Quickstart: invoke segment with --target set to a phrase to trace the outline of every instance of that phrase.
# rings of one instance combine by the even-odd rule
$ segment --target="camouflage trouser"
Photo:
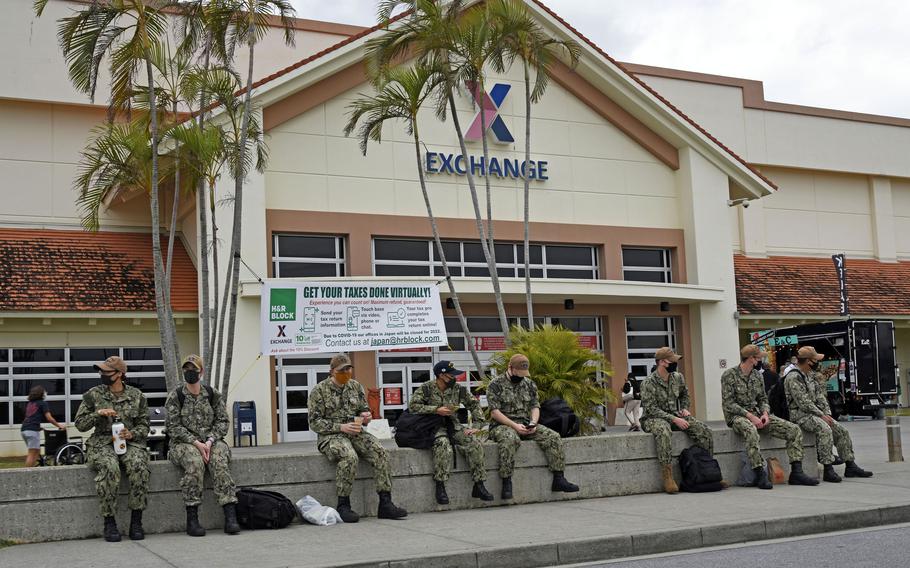
[[[470,468],[473,481],[477,482],[486,480],[486,473],[484,467],[484,452],[482,444],[476,436],[465,434],[463,430],[459,430],[453,433],[454,446],[466,457]],[[445,482],[449,479],[453,464],[453,445],[445,435],[437,435],[432,448],[434,471],[434,480]]]
[[[500,462],[499,474],[502,478],[511,477],[514,469],[515,454],[520,446],[521,440],[531,440],[536,441],[543,451],[547,460],[549,471],[554,472],[562,472],[565,468],[565,459],[560,437],[558,433],[542,425],[538,425],[534,434],[520,437],[515,430],[507,426],[499,425],[490,430],[490,438],[498,443]]]
[[[787,441],[786,450],[789,462],[801,461],[803,457],[803,449],[802,445],[803,439],[799,426],[775,416],[770,416],[770,423],[764,428],[770,436]],[[760,437],[757,429],[746,417],[738,416],[732,419],[730,426],[736,433],[743,437],[752,468],[763,467],[763,461],[760,450]]]
[[[149,467],[149,454],[145,447],[128,444],[126,453],[118,456],[110,443],[89,448],[87,457],[89,466],[95,473],[94,479],[100,502],[100,512],[103,517],[114,516],[116,510],[117,498],[121,477],[120,465],[124,466],[130,485],[128,505],[131,510],[145,510],[147,503],[147,496],[150,472]]]
[[[712,431],[703,423],[691,416],[683,419],[689,423],[689,428],[685,430],[680,430],[680,428],[668,421],[660,418],[650,418],[642,421],[642,429],[646,432],[652,433],[655,439],[658,460],[661,465],[671,464],[671,431],[684,431],[696,446],[700,447],[713,454],[713,438]]]
[[[210,459],[207,465],[203,462],[202,455],[194,445],[185,443],[175,443],[170,447],[168,455],[169,461],[182,470],[183,474],[180,481],[185,506],[197,506],[201,504],[204,491],[203,479],[207,467],[212,478],[213,490],[220,506],[237,502],[235,484],[230,471],[231,449],[223,440],[218,440],[212,446]]]
[[[836,422],[831,426],[819,417],[813,416],[808,416],[801,419],[796,423],[804,430],[816,435],[817,454],[819,462],[825,465],[831,464],[834,460],[833,451],[833,445],[837,447],[839,456],[846,461],[854,461],[854,455],[852,441],[848,431],[843,426]]]
[[[326,456],[331,462],[337,462],[336,469],[336,492],[339,497],[350,496],[357,469],[358,457],[362,457],[373,466],[377,491],[391,491],[391,476],[389,458],[387,452],[373,435],[362,431],[359,435],[349,436],[344,434],[334,435],[322,440],[318,445],[318,450]]]

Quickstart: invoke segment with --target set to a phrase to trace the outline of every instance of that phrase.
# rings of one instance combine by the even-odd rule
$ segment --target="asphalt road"
[[[818,536],[772,541],[766,543],[739,545],[619,560],[605,563],[591,563],[571,566],[593,568],[599,567],[610,568],[630,567],[641,568],[697,568],[750,566],[768,568],[829,568],[901,568],[910,566],[910,525],[904,524],[881,528],[856,530]]]

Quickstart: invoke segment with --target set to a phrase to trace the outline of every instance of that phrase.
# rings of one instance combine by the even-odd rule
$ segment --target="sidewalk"
[[[70,567],[127,565],[137,568],[218,566],[227,567],[339,566],[526,567],[573,563],[910,521],[910,462],[886,463],[884,421],[849,423],[858,453],[857,462],[875,472],[874,478],[808,487],[777,486],[771,491],[735,487],[719,493],[666,495],[654,494],[413,515],[404,521],[382,521],[370,517],[357,524],[322,527],[296,524],[281,531],[248,531],[232,538],[214,530],[206,538],[192,539],[182,534],[151,535],[145,541],[108,544],[99,539],[14,546],[0,551],[0,565],[9,566],[32,564],[36,558],[56,559]]]

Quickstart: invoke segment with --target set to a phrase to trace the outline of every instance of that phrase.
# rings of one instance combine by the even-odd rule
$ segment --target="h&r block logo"
[[[269,321],[292,321],[296,319],[296,309],[297,289],[270,289],[270,314]]]
[[[500,83],[495,84],[488,94],[480,91],[477,84],[473,82],[467,82],[467,86],[476,104],[483,107],[484,113],[483,122],[479,110],[465,136],[466,140],[480,140],[483,135],[482,128],[482,122],[486,123],[487,130],[491,130],[499,143],[513,143],[514,139],[499,113],[499,109],[510,90],[512,85]]]

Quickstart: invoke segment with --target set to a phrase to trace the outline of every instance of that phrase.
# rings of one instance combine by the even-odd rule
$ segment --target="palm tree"
[[[213,10],[214,20],[222,22],[218,29],[226,30],[225,55],[232,53],[234,45],[246,45],[248,52],[248,65],[239,138],[234,150],[235,156],[232,160],[234,182],[232,236],[230,250],[232,260],[230,274],[227,284],[230,298],[225,351],[225,363],[220,387],[223,392],[228,392],[230,381],[233,346],[236,324],[236,314],[239,289],[239,269],[242,223],[243,189],[246,171],[241,166],[247,162],[251,114],[251,97],[255,48],[257,44],[269,31],[269,17],[276,13],[282,22],[285,43],[290,46],[295,45],[291,18],[296,14],[289,0],[223,0]]]
[[[407,131],[413,138],[418,177],[436,247],[460,324],[465,334],[465,339],[478,373],[482,372],[482,366],[471,336],[451,275],[427,189],[421,158],[421,143],[418,125],[418,113],[428,99],[435,96],[434,92],[445,79],[438,62],[430,61],[425,64],[419,63],[412,67],[395,67],[386,71],[375,83],[377,94],[373,96],[362,96],[349,105],[349,120],[344,130],[346,136],[357,130],[361,151],[366,154],[369,140],[381,142],[383,127],[387,121],[400,120],[405,122]]]
[[[437,103],[441,107],[448,105],[462,154],[468,156],[465,140],[457,112],[455,94],[459,89],[459,80],[463,78],[457,71],[459,64],[452,52],[465,0],[459,0],[443,3],[432,0],[382,0],[378,10],[380,22],[386,26],[386,33],[367,43],[369,68],[379,75],[401,58],[414,57],[421,63],[433,58],[438,61],[446,80],[442,85]],[[469,166],[466,176],[474,210],[476,224],[481,246],[494,290],[494,295],[501,326],[507,347],[511,342],[493,250],[487,240],[473,172]],[[395,26],[391,26],[391,14],[402,6],[410,10]],[[445,113],[441,111],[439,117],[444,119]]]
[[[505,50],[505,56],[510,67],[517,58],[521,60],[523,65],[525,92],[525,163],[530,163],[531,133],[531,105],[541,99],[548,85],[551,66],[562,55],[566,57],[572,67],[576,66],[580,56],[580,47],[572,40],[559,40],[549,37],[530,15],[524,2],[519,0],[497,0],[488,4],[494,15],[493,20],[504,27],[499,37]],[[526,299],[529,329],[533,329],[534,323],[530,270],[529,221],[530,180],[526,170],[522,174],[523,181],[524,211],[524,251]],[[535,81],[533,91],[530,85],[530,67],[535,68]]]
[[[177,345],[173,339],[176,335],[168,284],[161,253],[159,207],[158,113],[151,53],[166,32],[167,19],[161,8],[167,3],[163,0],[112,0],[108,2],[94,2],[72,15],[61,19],[58,28],[58,40],[68,65],[69,77],[74,86],[94,100],[101,61],[107,57],[111,76],[110,117],[121,111],[128,110],[135,87],[135,80],[144,65],[146,74],[149,110],[149,131],[151,158],[151,170],[149,187],[156,308],[166,380],[169,388],[177,385]],[[35,13],[40,17],[49,0],[34,0]]]

